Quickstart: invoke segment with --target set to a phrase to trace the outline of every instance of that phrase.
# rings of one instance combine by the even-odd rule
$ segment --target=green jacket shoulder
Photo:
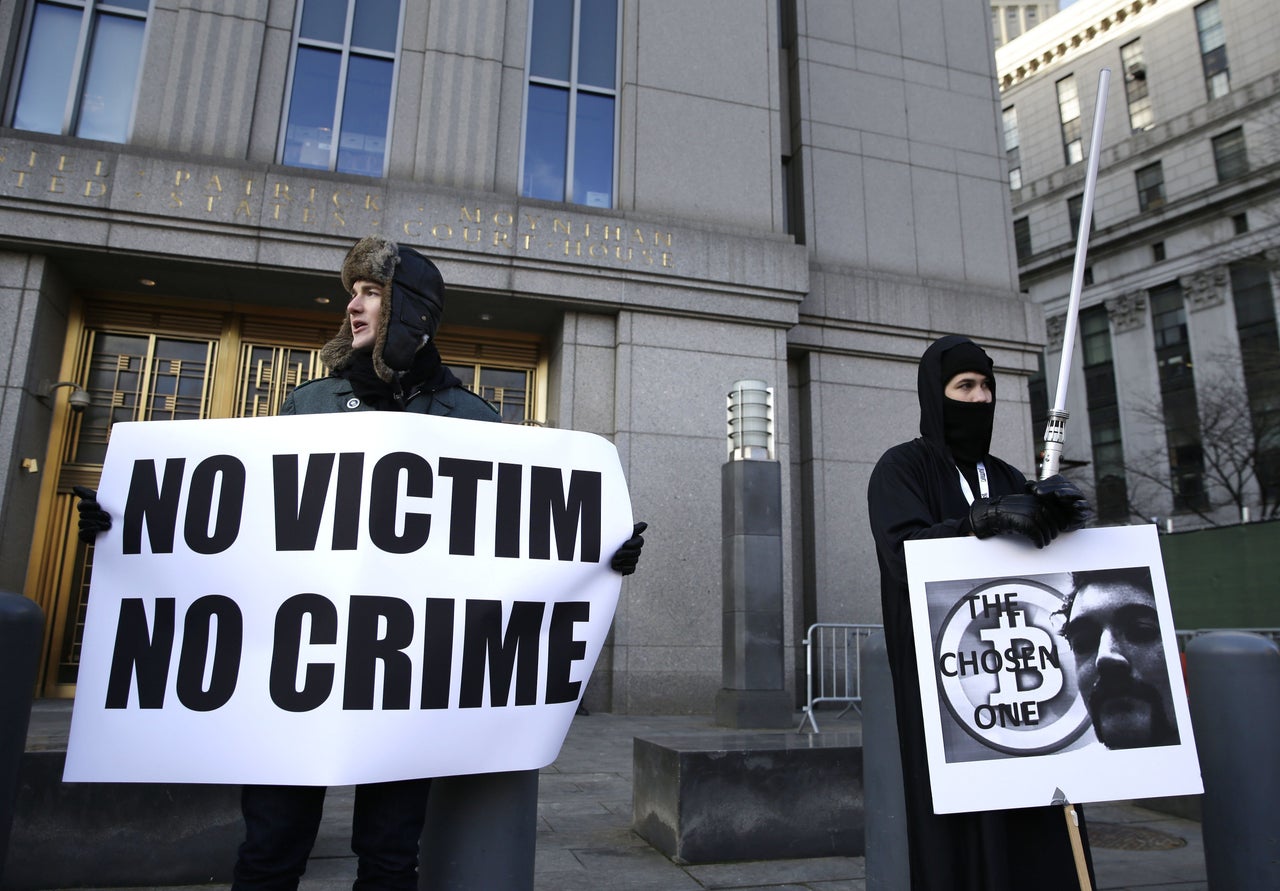
[[[279,415],[353,412],[375,410],[355,395],[348,381],[342,378],[326,377],[310,381],[299,386],[287,397],[280,410]],[[489,402],[462,387],[451,387],[434,392],[424,392],[416,395],[409,403],[406,410],[410,412],[483,421],[501,422],[501,415]]]

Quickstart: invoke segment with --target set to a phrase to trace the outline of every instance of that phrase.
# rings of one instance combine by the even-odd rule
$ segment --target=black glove
[[[611,560],[610,565],[613,570],[625,576],[633,573],[636,569],[644,542],[642,534],[647,528],[647,523],[639,522],[634,525],[632,537],[625,541],[617,550]]]
[[[1083,528],[1086,523],[1093,518],[1094,513],[1087,499],[1077,487],[1058,473],[1046,479],[1029,483],[1028,488],[1041,502],[1061,532],[1071,532]]]
[[[93,544],[98,535],[111,528],[111,516],[98,504],[96,490],[83,486],[74,486],[72,491],[80,499],[76,506],[79,513],[79,539],[86,544]]]
[[[970,521],[974,534],[981,539],[999,534],[1018,535],[1025,537],[1038,548],[1042,548],[1056,537],[1058,530],[1039,498],[1033,494],[1012,494],[990,499],[976,499],[970,507]]]

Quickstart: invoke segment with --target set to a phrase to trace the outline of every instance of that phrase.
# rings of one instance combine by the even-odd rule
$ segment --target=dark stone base
[[[120,783],[62,783],[65,751],[28,751],[22,757],[12,833],[2,883],[4,891],[31,891],[35,889],[199,884],[229,881],[243,827],[239,803],[240,786]]]
[[[723,688],[717,693],[715,705],[716,725],[736,729],[790,729],[793,725],[794,706],[791,695],[781,690],[736,690]]]
[[[635,831],[661,852],[680,864],[863,855],[864,843],[861,742],[858,734],[833,732],[821,734],[774,733],[668,737],[634,740],[633,825]]]

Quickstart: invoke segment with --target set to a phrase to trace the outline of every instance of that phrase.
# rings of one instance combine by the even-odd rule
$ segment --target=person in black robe
[[[968,338],[950,334],[934,342],[921,357],[918,373],[921,437],[892,447],[881,457],[871,476],[868,491],[869,518],[880,566],[883,621],[893,684],[902,757],[911,888],[932,891],[1001,891],[1036,887],[1037,891],[1077,891],[1079,885],[1063,810],[1055,806],[942,815],[933,814],[904,549],[905,540],[965,536],[1015,535],[1043,548],[1061,532],[1081,528],[1093,513],[1079,490],[1059,475],[1031,485],[1017,468],[989,454],[995,403],[995,380],[991,358]],[[1091,878],[1092,866],[1085,842],[1085,856]]]

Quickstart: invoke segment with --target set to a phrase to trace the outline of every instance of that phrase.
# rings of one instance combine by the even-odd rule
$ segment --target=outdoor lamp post
[[[733,384],[727,398],[727,419],[728,461],[754,460],[774,460],[773,391],[763,380],[739,380]]]
[[[773,390],[760,380],[741,380],[734,383],[727,397],[728,460],[722,467],[722,685],[716,697],[716,722],[722,726],[738,728],[790,727],[794,703],[784,688],[783,599],[781,474],[774,447]]]

